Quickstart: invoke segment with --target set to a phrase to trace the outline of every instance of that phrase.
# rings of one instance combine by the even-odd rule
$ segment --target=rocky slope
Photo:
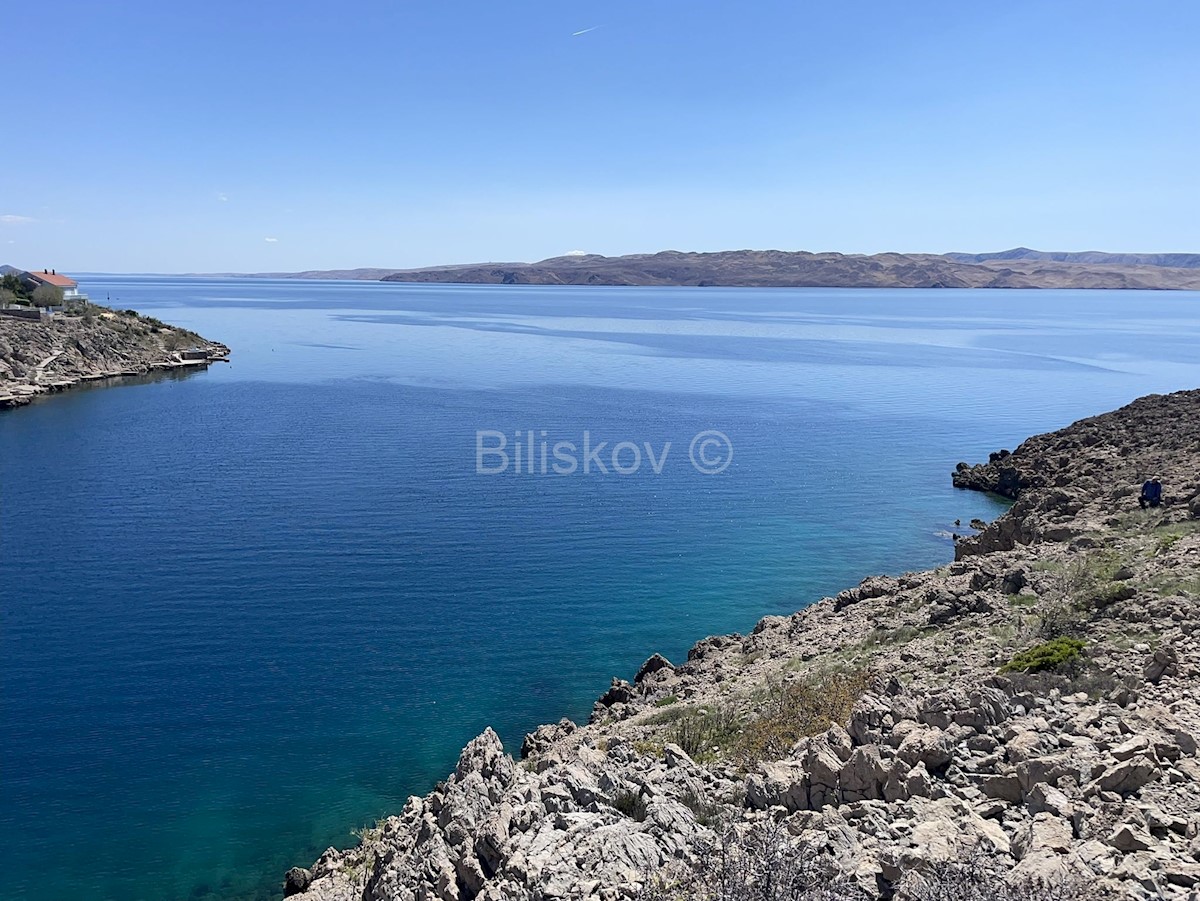
[[[152,317],[141,317],[131,311],[119,312],[91,306],[85,316],[58,315],[48,320],[29,320],[0,315],[0,409],[26,404],[40,394],[60,390],[87,381],[152,372],[199,367],[228,356],[228,348],[189,331],[167,325]]]
[[[954,481],[962,487],[1001,491],[1016,500],[1009,512],[959,544],[956,562],[935,571],[876,577],[789,617],[767,617],[750,634],[705,638],[677,666],[654,655],[630,681],[615,679],[583,726],[563,721],[530,734],[514,760],[490,729],[469,743],[447,781],[365,832],[354,850],[326,852],[311,868],[289,871],[284,889],[305,901],[615,898],[1196,898],[1200,877],[1200,475],[1200,390],[1150,398],[1027,442],[976,468],[961,464]],[[1168,502],[1159,509],[1139,510],[1137,488],[1151,469],[1164,480]]]

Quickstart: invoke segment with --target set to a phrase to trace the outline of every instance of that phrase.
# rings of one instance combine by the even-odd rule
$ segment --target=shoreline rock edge
[[[978,534],[958,541],[955,562],[935,570],[869,579],[790,616],[766,617],[747,635],[712,636],[697,643],[680,665],[654,654],[631,682],[615,678],[584,725],[562,720],[529,733],[515,761],[490,727],[466,746],[448,780],[363,833],[357,848],[325,851],[310,869],[289,870],[286,893],[301,901],[540,901],[544,899],[706,897],[704,875],[732,844],[761,851],[763,834],[803,866],[804,878],[842,898],[910,898],[951,870],[1001,891],[1006,886],[1076,887],[1079,897],[1198,898],[1200,860],[1200,390],[1144,397],[1122,408],[1034,438],[979,465],[960,464],[952,479],[961,488],[1005,493],[1014,505]],[[1141,481],[1151,474],[1167,486],[1164,506],[1142,511],[1136,501]]]

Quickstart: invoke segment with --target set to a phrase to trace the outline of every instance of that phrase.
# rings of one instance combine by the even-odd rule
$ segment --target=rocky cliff
[[[38,395],[67,388],[82,382],[158,371],[202,367],[229,354],[228,348],[191,332],[130,311],[115,311],[91,305],[84,315],[57,315],[52,319],[32,320],[0,315],[0,409],[26,404]]]
[[[957,561],[934,571],[875,577],[789,617],[767,617],[748,634],[707,638],[678,665],[654,655],[630,681],[615,679],[583,726],[564,720],[528,735],[515,760],[490,729],[469,743],[447,780],[363,834],[361,845],[288,872],[284,890],[305,901],[617,898],[823,899],[1082,898],[1196,898],[1200,877],[1200,520],[1200,390],[1150,398],[1030,441],[979,466],[960,465],[955,483],[1016,498],[1010,511],[959,545]],[[1151,471],[1164,479],[1167,503],[1142,511],[1135,500],[1141,480]]]

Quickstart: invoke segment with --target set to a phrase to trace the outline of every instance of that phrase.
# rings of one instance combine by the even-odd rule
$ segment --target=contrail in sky
[[[571,36],[579,36],[596,30],[603,26],[594,26],[579,31],[573,32]]]

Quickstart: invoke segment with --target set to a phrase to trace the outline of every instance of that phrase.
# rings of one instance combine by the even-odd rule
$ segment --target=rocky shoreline
[[[630,681],[615,679],[583,726],[565,720],[530,733],[514,760],[490,729],[469,743],[447,780],[364,833],[357,848],[326,851],[312,867],[289,870],[284,892],[305,901],[540,901],[544,899],[709,899],[1197,898],[1200,878],[1200,402],[1199,390],[1146,398],[956,469],[955,485],[1013,497],[1011,510],[957,545],[955,562],[933,571],[874,577],[788,617],[766,617],[748,634],[706,638],[677,666],[655,654]],[[1142,510],[1137,501],[1140,483],[1152,473],[1167,487],[1164,506]]]
[[[0,316],[0,410],[25,405],[37,397],[92,381],[157,372],[206,368],[211,362],[227,360],[229,347],[205,339],[194,333],[130,311],[116,311],[90,305],[84,315],[56,315],[52,318],[39,320]]]

